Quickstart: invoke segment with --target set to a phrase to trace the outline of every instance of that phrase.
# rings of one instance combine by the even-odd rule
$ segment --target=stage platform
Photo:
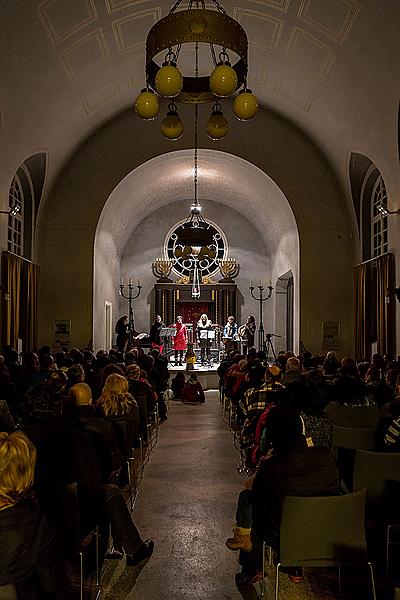
[[[196,363],[194,371],[197,375],[200,382],[204,390],[219,389],[219,379],[217,373],[217,369],[220,363],[215,363],[211,366],[202,366]],[[190,376],[190,371],[186,373],[186,365],[181,367],[175,366],[173,362],[168,364],[168,369],[170,373],[170,381],[175,376],[177,372],[182,371],[186,374],[186,379]]]

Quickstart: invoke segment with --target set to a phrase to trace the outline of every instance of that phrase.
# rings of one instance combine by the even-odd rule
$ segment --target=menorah
[[[239,264],[237,263],[235,258],[229,258],[225,259],[220,259],[217,261],[220,271],[224,278],[219,282],[228,283],[233,283],[233,278],[237,276],[239,272],[240,268]]]
[[[152,270],[154,275],[158,278],[157,283],[169,282],[173,281],[169,278],[173,265],[173,261],[171,260],[160,258],[156,258],[152,265]]]

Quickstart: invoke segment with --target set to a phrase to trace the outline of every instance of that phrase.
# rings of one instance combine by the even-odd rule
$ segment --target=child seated
[[[201,384],[198,380],[196,373],[192,372],[189,378],[185,384],[183,390],[183,403],[205,403],[205,395]]]
[[[171,399],[177,399],[182,400],[183,396],[183,390],[185,383],[185,374],[181,371],[180,370],[172,380],[171,383],[171,389],[173,393],[173,398]]]

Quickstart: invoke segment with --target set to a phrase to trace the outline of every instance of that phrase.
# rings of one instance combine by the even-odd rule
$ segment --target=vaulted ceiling
[[[389,193],[399,192],[397,119],[400,90],[399,64],[400,54],[399,30],[400,4],[397,0],[228,0],[223,3],[228,13],[240,22],[247,32],[249,41],[249,83],[264,109],[275,111],[291,121],[308,135],[328,158],[344,188],[348,188],[348,160],[351,151],[365,154],[379,167],[388,185]],[[45,151],[48,156],[46,187],[48,191],[61,169],[84,140],[103,124],[131,106],[134,120],[133,102],[144,83],[144,45],[148,30],[161,17],[168,13],[172,4],[164,0],[14,0],[0,3],[1,35],[0,70],[2,84],[0,94],[0,207],[6,205],[9,185],[17,168],[29,155]]]

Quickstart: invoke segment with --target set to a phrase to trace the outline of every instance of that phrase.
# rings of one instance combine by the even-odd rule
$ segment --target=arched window
[[[388,218],[385,212],[387,205],[387,195],[385,186],[381,175],[379,175],[373,187],[371,197],[371,255],[373,258],[381,255],[388,251]]]
[[[18,176],[15,176],[12,182],[9,193],[9,205],[10,213],[8,219],[8,250],[20,256],[23,256],[24,225],[24,201],[23,190]]]

